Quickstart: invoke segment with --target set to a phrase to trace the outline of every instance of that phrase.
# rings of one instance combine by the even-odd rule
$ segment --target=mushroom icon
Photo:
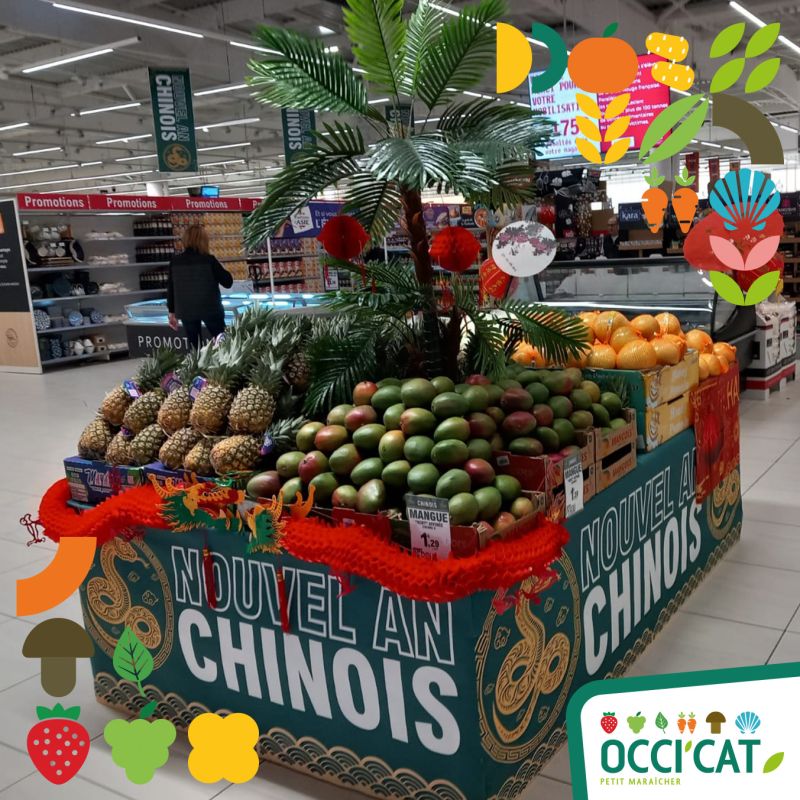
[[[706,721],[710,726],[712,734],[721,734],[721,725],[727,721],[725,717],[720,711],[713,711],[706,717]]]
[[[21,652],[26,658],[41,658],[41,686],[51,696],[62,697],[68,694],[74,689],[76,681],[76,659],[94,656],[94,644],[84,628],[70,620],[62,618],[51,618],[40,623],[27,635]]]

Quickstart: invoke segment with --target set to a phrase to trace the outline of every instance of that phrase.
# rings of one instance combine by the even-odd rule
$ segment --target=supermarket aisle
[[[634,667],[631,674],[682,671],[800,660],[800,500],[795,477],[800,466],[800,385],[769,403],[742,403],[742,478],[745,495],[745,524],[742,541],[714,571]],[[62,474],[61,459],[74,451],[78,434],[107,389],[131,373],[131,363],[122,362],[49,373],[42,378],[0,374],[0,393],[5,401],[0,424],[0,438],[6,458],[0,464],[0,691],[0,798],[23,800],[49,796],[50,786],[35,772],[25,751],[25,735],[44,696],[39,686],[38,663],[21,657],[21,643],[37,618],[16,619],[13,615],[15,579],[42,569],[52,545],[25,546],[26,534],[17,521],[25,512],[35,513],[41,492]],[[187,778],[184,759],[189,750],[180,736],[170,760],[149,785],[139,787],[123,781],[101,736],[103,726],[114,715],[94,702],[88,665],[81,664],[77,689],[66,700],[82,707],[81,719],[93,738],[91,754],[79,777],[57,791],[62,800],[99,800],[110,797],[141,798],[174,796],[183,800],[222,800],[326,798],[341,800],[362,796],[332,787],[271,765],[262,767],[262,778],[240,786],[205,786]],[[568,759],[563,749],[524,794],[523,800],[565,800],[571,797]],[[77,597],[46,614],[80,619]]]

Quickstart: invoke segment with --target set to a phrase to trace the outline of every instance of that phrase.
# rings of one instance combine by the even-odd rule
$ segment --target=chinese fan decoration
[[[326,222],[317,237],[328,254],[340,260],[351,260],[360,255],[369,241],[369,236],[361,223],[352,217],[345,215],[337,215]]]
[[[475,236],[463,228],[454,226],[443,229],[434,236],[430,248],[430,257],[439,263],[442,268],[451,272],[461,273],[470,268],[476,260],[480,251],[480,245]]]
[[[738,172],[730,172],[715,184],[710,196],[710,203],[713,211],[693,228],[684,244],[684,254],[688,262],[697,269],[709,270],[709,277],[719,295],[735,305],[753,305],[764,300],[777,289],[781,279],[783,264],[781,256],[777,252],[783,230],[783,219],[779,212],[780,196],[773,182],[760,172],[745,169]],[[733,278],[722,271],[733,271]]]
[[[553,233],[538,222],[518,221],[505,226],[495,238],[492,247],[492,257],[498,268],[512,277],[528,277],[543,271],[554,259],[556,252],[556,243]]]

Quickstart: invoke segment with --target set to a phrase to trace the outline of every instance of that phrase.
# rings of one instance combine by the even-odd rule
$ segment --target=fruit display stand
[[[582,511],[566,521],[569,539],[549,574],[542,566],[562,548],[556,526],[544,521],[525,537],[529,550],[514,550],[513,542],[494,542],[473,557],[433,562],[401,552],[362,527],[328,528],[316,520],[289,519],[282,554],[249,553],[241,536],[203,528],[175,534],[167,525],[152,486],[133,488],[80,516],[64,508],[70,492],[62,480],[44,497],[39,514],[48,536],[91,535],[102,543],[80,592],[85,624],[97,647],[92,663],[97,700],[132,715],[148,700],[157,701],[157,714],[182,728],[204,711],[249,713],[262,731],[256,750],[262,758],[377,798],[515,798],[565,740],[565,710],[570,694],[590,680],[621,676],[740,535],[742,517],[738,468],[733,468],[700,504],[695,495],[695,435],[690,428],[639,458],[636,469],[590,500]],[[127,622],[154,657],[155,670],[144,686],[145,701],[134,684],[117,679],[112,666],[113,647]]]

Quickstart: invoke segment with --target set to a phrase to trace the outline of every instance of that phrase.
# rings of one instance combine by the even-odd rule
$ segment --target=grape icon
[[[128,780],[136,784],[145,784],[151,780],[156,770],[167,762],[169,755],[169,748],[176,738],[176,729],[172,723],[163,719],[150,722],[143,719],[137,719],[131,722],[116,719],[109,722],[104,729],[104,738],[112,749],[112,760],[118,766],[125,769]]]

